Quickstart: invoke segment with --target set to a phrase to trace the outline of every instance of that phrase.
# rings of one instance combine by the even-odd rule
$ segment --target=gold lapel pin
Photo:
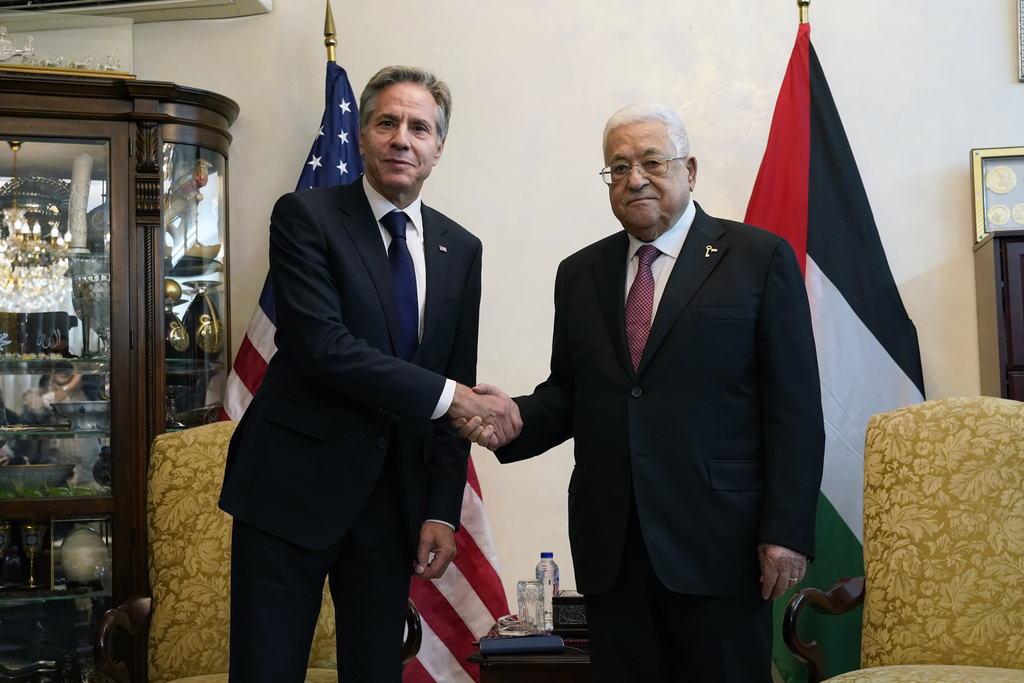
[[[719,250],[710,245],[706,246],[705,258],[709,258],[711,253],[715,253]]]

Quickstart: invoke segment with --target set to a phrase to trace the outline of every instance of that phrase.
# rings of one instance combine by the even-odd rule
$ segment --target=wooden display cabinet
[[[981,394],[1024,401],[1024,147],[976,149],[972,150],[972,173],[975,222],[973,232],[981,382]]]
[[[1024,401],[1024,234],[1002,233],[990,237],[975,246],[975,267],[979,330],[979,346],[982,394]]]
[[[113,76],[30,73],[0,70],[0,259],[0,441],[0,668],[28,670],[49,666],[68,667],[83,681],[91,681],[92,631],[105,610],[147,590],[146,485],[147,456],[153,437],[169,429],[183,429],[216,419],[229,365],[227,300],[227,162],[230,126],[239,112],[236,104],[223,96],[171,84]],[[145,639],[138,639],[135,652],[124,652],[135,680],[145,680]]]

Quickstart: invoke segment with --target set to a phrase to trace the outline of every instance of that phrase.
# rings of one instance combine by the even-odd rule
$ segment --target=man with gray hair
[[[576,464],[569,485],[569,533],[578,590],[585,595],[593,679],[596,683],[631,681],[682,681],[694,683],[770,683],[772,602],[799,581],[814,550],[815,513],[822,468],[824,433],[817,365],[808,303],[799,263],[787,241],[759,228],[709,216],[691,198],[698,169],[679,116],[665,105],[630,105],[612,116],[605,127],[603,181],[607,183],[612,211],[625,229],[570,256],[560,264],[555,281],[555,314],[550,376],[531,395],[515,398],[524,427],[511,443],[478,420],[456,421],[463,435],[495,449],[501,463],[534,457],[573,437]],[[504,398],[498,389],[483,385],[477,390]]]
[[[441,577],[457,552],[454,537],[460,518],[470,445],[450,426],[452,417],[483,415],[505,439],[519,427],[508,399],[474,394],[481,287],[481,242],[464,228],[421,201],[421,188],[443,152],[451,109],[449,88],[430,73],[415,67],[387,67],[373,77],[362,95],[359,139],[366,173],[353,183],[289,193],[277,200],[270,225],[270,270],[277,312],[276,353],[231,440],[220,506],[233,515],[230,658],[232,683],[303,683],[325,580],[329,580],[336,611],[339,680],[366,683],[398,683],[401,679],[400,652],[410,577]]]

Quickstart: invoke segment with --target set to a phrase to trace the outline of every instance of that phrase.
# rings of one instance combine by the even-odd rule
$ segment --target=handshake
[[[473,388],[458,384],[448,415],[452,418],[452,424],[461,435],[483,447],[493,450],[505,445],[520,434],[523,424],[518,407],[510,397],[498,388],[487,384],[480,384]]]

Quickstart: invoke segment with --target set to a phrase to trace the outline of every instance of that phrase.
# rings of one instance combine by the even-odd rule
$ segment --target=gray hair
[[[359,107],[359,123],[361,130],[367,126],[376,106],[379,93],[387,87],[402,83],[410,83],[421,86],[429,92],[436,102],[435,119],[439,147],[446,138],[452,109],[452,99],[449,87],[432,73],[419,67],[403,66],[390,66],[382,69],[372,77],[362,92]]]
[[[603,135],[603,149],[607,156],[607,145],[610,134],[615,129],[624,125],[647,122],[661,122],[665,124],[668,130],[669,137],[676,147],[678,156],[685,157],[690,155],[688,137],[684,124],[676,112],[665,104],[631,104],[614,113],[607,121]]]

